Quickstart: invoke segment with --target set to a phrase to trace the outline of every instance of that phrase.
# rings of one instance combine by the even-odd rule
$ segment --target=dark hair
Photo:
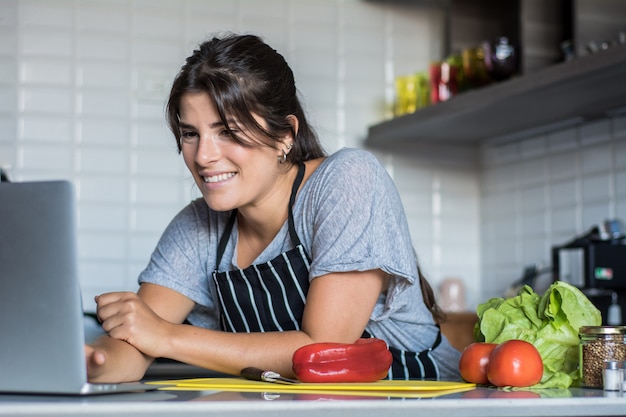
[[[261,145],[278,148],[278,141],[288,132],[293,130],[288,117],[292,115],[298,119],[298,131],[294,132],[294,145],[287,157],[290,162],[295,163],[321,157],[326,155],[313,129],[308,123],[297,95],[293,73],[282,55],[254,35],[238,35],[230,34],[221,38],[215,37],[201,44],[186,61],[174,80],[166,110],[168,124],[176,139],[179,152],[181,151],[181,140],[179,122],[181,96],[188,92],[206,92],[215,103],[221,120],[225,127],[230,130],[228,120],[233,118],[246,129],[260,137]],[[248,138],[239,136],[231,131],[233,138],[244,146],[259,146]],[[253,114],[261,117],[267,123],[265,128],[254,119]]]

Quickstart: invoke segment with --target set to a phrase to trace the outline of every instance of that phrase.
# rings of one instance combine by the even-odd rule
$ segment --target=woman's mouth
[[[233,172],[229,172],[231,173],[225,173],[209,176],[204,176],[202,177],[205,183],[215,183],[227,180],[231,178],[237,174]]]

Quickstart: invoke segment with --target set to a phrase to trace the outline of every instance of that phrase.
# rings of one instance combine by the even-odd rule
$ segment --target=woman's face
[[[259,146],[245,147],[235,141],[221,121],[213,100],[205,93],[186,93],[180,100],[180,122],[182,154],[186,165],[192,174],[206,202],[212,210],[227,211],[235,208],[244,209],[262,205],[264,201],[278,191],[283,171],[279,169],[278,157],[282,155],[282,147],[276,149],[263,145],[246,131],[236,120],[229,120],[229,128],[240,136],[248,136],[252,143],[259,143]]]

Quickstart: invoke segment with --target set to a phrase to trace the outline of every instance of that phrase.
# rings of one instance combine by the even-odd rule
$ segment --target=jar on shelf
[[[626,361],[626,326],[584,326],[579,329],[580,344],[579,347],[579,371],[581,382],[581,386],[589,388],[603,388],[603,381],[604,363],[608,361]]]

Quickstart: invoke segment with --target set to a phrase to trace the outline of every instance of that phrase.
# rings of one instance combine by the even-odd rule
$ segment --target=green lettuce
[[[578,384],[580,379],[578,371],[579,359],[579,340],[578,331],[581,326],[599,326],[602,320],[600,312],[580,290],[570,284],[557,280],[546,291],[542,297],[536,294],[529,285],[522,287],[516,296],[508,298],[493,298],[477,306],[478,320],[474,329],[475,340],[497,344],[512,339],[524,340],[533,344],[538,350],[543,360],[544,370],[542,381],[533,388],[566,388]]]

